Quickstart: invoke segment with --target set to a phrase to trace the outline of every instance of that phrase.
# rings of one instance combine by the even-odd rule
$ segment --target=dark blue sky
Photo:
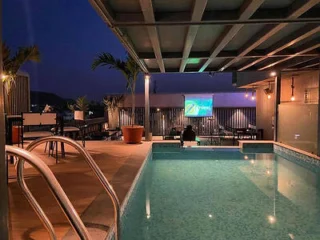
[[[68,0],[3,0],[3,37],[7,45],[14,49],[20,46],[35,44],[40,48],[41,56],[41,62],[27,64],[22,68],[29,73],[31,78],[31,89],[56,93],[61,96],[73,98],[84,95],[91,99],[99,100],[108,93],[125,93],[125,81],[119,72],[105,68],[100,68],[95,71],[91,71],[91,64],[95,56],[102,51],[109,52],[118,57],[125,57],[125,50],[120,42],[93,9],[87,0],[78,0],[74,1]],[[205,74],[152,74],[152,83],[156,80],[159,92],[201,92],[232,91],[231,74],[217,74],[212,78]],[[137,85],[137,92],[143,92],[143,81],[141,77]]]

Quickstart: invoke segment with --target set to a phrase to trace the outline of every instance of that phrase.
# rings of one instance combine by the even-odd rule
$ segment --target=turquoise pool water
[[[237,150],[217,150],[211,151],[182,150],[175,148],[153,148],[153,158],[148,161],[130,198],[122,219],[122,240],[206,240],[210,239],[219,240],[250,240],[271,239],[320,240],[320,200],[319,195],[320,176],[319,169],[305,164],[299,164],[272,153],[264,153],[263,149],[255,153],[242,154]]]

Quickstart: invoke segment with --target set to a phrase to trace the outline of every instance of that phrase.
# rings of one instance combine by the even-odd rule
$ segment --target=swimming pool
[[[215,239],[219,240],[260,239],[320,239],[320,200],[319,196],[320,174],[319,168],[305,163],[301,164],[272,153],[264,153],[265,149],[257,149],[244,154],[237,149],[191,150],[172,147],[154,147],[152,157],[148,160],[126,205],[122,219],[122,240],[200,240]]]

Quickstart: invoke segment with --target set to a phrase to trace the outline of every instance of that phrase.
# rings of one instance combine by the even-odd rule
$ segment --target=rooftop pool
[[[121,240],[128,240],[244,240],[320,240],[320,168],[316,165],[295,159],[281,156],[265,149],[255,149],[244,154],[238,149],[182,149],[174,146],[164,147],[154,145],[153,149],[148,158],[130,194],[121,219]]]

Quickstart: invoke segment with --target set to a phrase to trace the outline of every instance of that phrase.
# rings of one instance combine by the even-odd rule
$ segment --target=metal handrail
[[[114,217],[115,221],[114,228],[114,234],[115,240],[120,240],[120,203],[118,198],[112,186],[108,181],[101,170],[91,156],[87,150],[77,142],[69,138],[60,136],[51,136],[47,137],[41,138],[30,143],[26,149],[31,152],[33,149],[41,144],[48,142],[60,142],[68,144],[76,149],[85,159],[87,163],[90,167],[105,189],[110,197],[112,201],[114,209]],[[23,171],[23,164],[18,165],[18,171]]]
[[[23,193],[35,211],[49,233],[50,239],[55,240],[57,239],[54,229],[50,221],[40,206],[37,201],[33,196],[26,184],[24,180],[23,169],[25,161],[31,164],[34,168],[38,170],[49,186],[54,196],[73,227],[82,239],[88,240],[92,239],[89,234],[86,228],[61,186],[52,172],[49,168],[39,157],[32,153],[26,150],[17,147],[6,145],[5,148],[6,154],[9,155],[14,156],[18,158],[17,179],[18,183],[21,188]]]

